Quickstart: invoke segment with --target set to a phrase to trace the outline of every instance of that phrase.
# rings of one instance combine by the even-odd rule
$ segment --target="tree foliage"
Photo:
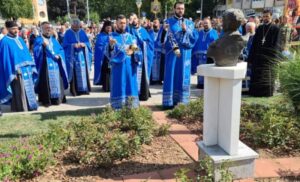
[[[14,18],[12,19],[25,18],[32,18],[33,16],[33,7],[32,0],[0,0],[0,12],[2,17],[5,18],[9,19]]]
[[[90,20],[98,20],[98,17],[94,14],[96,13],[102,18],[110,17],[113,19],[119,14],[123,14],[127,16],[133,12],[137,12],[137,7],[135,1],[136,0],[89,0],[90,14],[94,16]],[[48,10],[49,18],[55,21],[57,17],[64,17],[67,13],[67,9],[66,0],[48,0]],[[76,14],[80,19],[87,19],[86,14],[86,0],[70,0],[70,9],[72,14]],[[183,0],[186,4],[186,17],[191,17],[196,18],[200,15],[196,15],[196,11],[200,8],[200,0]],[[173,5],[178,0],[160,0],[162,8],[161,12],[156,15],[160,18],[165,18],[165,12],[172,13]],[[216,4],[217,0],[203,0],[204,16],[211,16],[213,8]],[[151,2],[154,0],[142,0],[143,3],[141,8],[141,12],[145,12],[148,18],[153,19],[154,15],[151,11]]]

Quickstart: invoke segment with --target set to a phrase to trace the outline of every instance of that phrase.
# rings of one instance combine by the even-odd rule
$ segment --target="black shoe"
[[[174,109],[174,106],[163,106],[163,110],[170,110]]]
[[[198,84],[197,87],[199,89],[204,89],[204,85],[202,84]]]

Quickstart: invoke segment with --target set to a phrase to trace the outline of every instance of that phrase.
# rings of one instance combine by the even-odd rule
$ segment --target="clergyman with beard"
[[[198,38],[198,33],[194,27],[194,23],[190,20],[184,18],[185,6],[184,2],[176,2],[174,6],[175,15],[172,17],[166,20],[164,28],[167,32],[167,39],[165,45],[166,52],[165,67],[166,65],[165,74],[163,88],[163,107],[167,109],[171,108],[180,103],[186,104],[189,103],[190,97],[190,88],[191,58],[192,50]]]
[[[49,22],[43,22],[41,25],[42,31],[42,35],[37,37],[34,44],[33,51],[37,69],[39,74],[38,81],[36,84],[36,90],[38,94],[39,101],[45,106],[58,105],[66,101],[64,90],[68,88],[68,82],[64,51],[62,47],[59,43],[54,37],[51,33],[51,26]]]
[[[192,52],[192,74],[195,74],[197,71],[197,66],[204,64],[207,64],[207,51],[210,45],[219,38],[218,33],[214,28],[213,30],[210,19],[206,18],[202,21],[204,29],[200,30],[199,33],[199,37],[197,42]],[[197,88],[203,89],[204,87],[204,77],[202,76],[198,76]]]
[[[22,111],[28,111],[37,110],[38,106],[34,89],[34,83],[37,77],[37,72],[34,61],[31,56],[28,48],[22,38],[18,36],[19,31],[17,21],[6,21],[5,25],[8,30],[8,34],[1,40],[0,47],[0,74],[1,72],[0,81],[0,104],[6,103],[11,101],[11,110],[19,112]]]
[[[110,100],[112,108],[116,109],[120,109],[125,106],[128,107],[139,107],[139,99],[137,79],[137,75],[138,67],[142,60],[142,53],[140,49],[137,49],[137,41],[135,37],[127,32],[126,31],[126,17],[123,15],[119,15],[116,20],[116,31],[111,34],[109,38],[109,44],[107,47],[111,68],[111,89]]]
[[[265,10],[263,13],[263,24],[259,26],[253,38],[252,46],[251,47],[247,62],[251,65],[251,75],[249,93],[251,96],[260,97],[268,97],[273,96],[274,89],[275,83],[275,71],[274,69],[276,64],[277,54],[279,50],[277,43],[279,32],[279,28],[272,23],[272,12],[269,10]]]
[[[150,77],[153,59],[154,49],[154,44],[153,40],[145,28],[141,26],[138,18],[136,14],[132,13],[130,16],[131,21],[132,19],[132,24],[129,30],[129,34],[130,33],[136,38],[138,47],[142,50],[143,55],[143,59],[141,65],[139,65],[138,70],[138,79],[139,97],[140,101],[146,101],[151,97],[149,85],[150,83]]]
[[[165,34],[163,34],[163,29],[158,18],[157,20],[157,18],[153,20],[153,26],[149,31],[150,37],[153,39],[154,43],[154,53],[151,75],[151,84],[161,84],[163,80],[164,76],[164,66],[165,60],[164,62],[165,56],[165,52],[163,44],[164,41],[162,42],[161,40],[165,40]]]

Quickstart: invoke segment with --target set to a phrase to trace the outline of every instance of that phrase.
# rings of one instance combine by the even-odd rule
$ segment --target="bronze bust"
[[[239,32],[238,29],[241,24],[242,20],[244,19],[244,15],[242,11],[238,9],[229,9],[224,12],[223,17],[223,29],[224,33],[222,37],[210,45],[207,55],[208,59],[212,60],[215,62],[216,66],[236,66],[239,60],[239,57],[243,48],[246,46],[246,41]]]

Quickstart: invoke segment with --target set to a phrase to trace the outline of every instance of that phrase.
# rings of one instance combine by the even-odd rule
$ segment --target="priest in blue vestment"
[[[9,33],[1,40],[0,47],[0,71],[1,75],[0,80],[0,104],[6,103],[11,101],[11,110],[16,112],[37,110],[38,106],[34,89],[35,80],[37,79],[37,72],[35,64],[25,43],[23,39],[18,36],[18,26],[16,21],[6,21],[5,25],[8,29]]]
[[[164,57],[165,59],[164,55],[165,53],[163,45],[164,41],[163,36],[163,28],[161,27],[159,19],[157,19],[157,18],[153,20],[153,28],[149,30],[149,34],[152,39],[153,39],[154,43],[154,54],[151,72],[151,78],[150,83],[153,84],[161,84],[163,80],[164,72],[164,62],[165,64]],[[163,42],[162,40],[163,38]]]
[[[190,94],[190,87],[191,65],[191,53],[194,46],[198,38],[198,33],[194,27],[194,23],[191,21],[183,17],[184,13],[185,7],[184,3],[180,2],[176,2],[174,6],[175,12],[175,16],[170,18],[166,20],[164,27],[167,32],[167,38],[165,46],[166,50],[166,60],[165,67],[166,65],[165,74],[163,88],[163,108],[168,109],[174,107],[176,104],[181,103],[186,104],[189,102]]]
[[[141,101],[145,101],[149,99],[150,95],[151,96],[149,87],[150,81],[151,69],[153,60],[154,50],[154,43],[148,32],[145,28],[141,26],[136,14],[132,13],[130,17],[131,20],[132,18],[132,24],[129,29],[129,33],[130,33],[136,37],[138,46],[140,48],[143,54],[143,58],[142,63],[138,68],[138,80],[139,98]]]
[[[202,64],[207,64],[207,51],[211,43],[212,43],[218,39],[218,32],[214,29],[212,28],[210,19],[206,18],[203,21],[203,23],[204,29],[200,30],[199,33],[198,39],[192,51],[192,74],[195,74],[197,71],[197,66],[201,65]],[[202,76],[198,76],[197,88],[203,89],[204,87],[204,77]]]
[[[88,36],[80,27],[80,20],[73,20],[72,24],[71,29],[67,30],[64,37],[63,43],[63,47],[65,52],[67,72],[68,72],[68,79],[70,83],[70,91],[74,97],[75,96],[85,94],[89,94],[91,87],[89,79],[89,74],[91,69],[92,55],[92,51]]]
[[[43,22],[41,25],[42,31],[42,35],[37,37],[34,44],[33,49],[34,57],[36,65],[38,72],[38,80],[36,84],[36,91],[38,94],[39,101],[45,106],[56,105],[66,102],[66,98],[64,92],[64,90],[68,88],[68,80],[66,67],[64,50],[57,40],[51,34],[51,26],[49,22]]]
[[[127,107],[134,108],[139,106],[138,82],[137,77],[138,66],[141,64],[142,58],[142,53],[139,49],[137,45],[137,41],[135,37],[127,32],[126,31],[126,17],[123,15],[118,15],[116,22],[116,32],[112,33],[109,39],[109,46],[107,46],[107,50],[111,67],[111,89],[110,100],[112,108],[116,109],[120,109],[125,106]]]
[[[109,37],[113,30],[112,23],[111,21],[105,21],[102,28],[100,33],[97,37],[96,44],[95,43],[94,70],[94,85],[102,85],[102,87],[105,92],[109,92],[110,90],[110,70],[109,61],[106,49],[105,49],[109,43]]]

